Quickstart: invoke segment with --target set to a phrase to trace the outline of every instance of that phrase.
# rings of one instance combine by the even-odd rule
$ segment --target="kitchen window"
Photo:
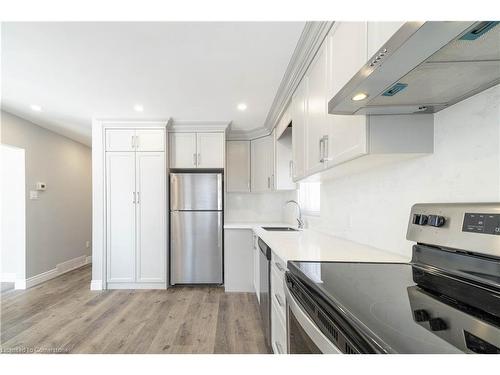
[[[320,182],[312,182],[310,183],[301,183],[299,187],[299,191],[298,195],[299,203],[301,207],[303,214],[307,215],[320,216]]]

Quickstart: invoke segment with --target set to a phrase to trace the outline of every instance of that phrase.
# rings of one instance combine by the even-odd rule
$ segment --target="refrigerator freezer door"
[[[198,211],[176,211],[171,213],[171,221],[170,252],[171,256],[170,263],[170,282],[172,285],[177,284],[222,284],[222,269],[223,265],[222,242],[222,212]]]
[[[170,207],[171,211],[181,210],[222,210],[222,173],[172,173],[170,176]]]

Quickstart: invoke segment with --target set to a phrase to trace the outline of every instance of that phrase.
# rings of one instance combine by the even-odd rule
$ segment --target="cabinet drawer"
[[[274,267],[271,271],[271,299],[276,305],[281,316],[284,321],[285,319],[286,310],[284,287],[284,274],[280,273]]]
[[[271,322],[271,335],[273,352],[276,354],[287,354],[287,341],[285,321],[281,316],[278,310],[277,304],[274,299],[272,303]]]
[[[284,274],[287,268],[286,266],[286,262],[285,262],[274,253],[272,253],[271,263],[271,267],[275,269],[278,273]]]

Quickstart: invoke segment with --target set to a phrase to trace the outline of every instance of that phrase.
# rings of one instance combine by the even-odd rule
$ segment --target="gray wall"
[[[83,255],[91,255],[91,249],[85,247],[86,241],[91,241],[91,149],[82,144],[38,126],[2,110],[1,115],[1,142],[25,149],[26,164],[26,277],[28,278],[52,269],[58,264]],[[36,182],[46,182],[47,190],[40,193],[40,200],[29,200],[29,191],[34,189]]]

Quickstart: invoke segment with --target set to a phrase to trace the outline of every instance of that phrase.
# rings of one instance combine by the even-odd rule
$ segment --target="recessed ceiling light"
[[[143,112],[144,110],[144,109],[143,105],[139,104],[135,104],[137,105],[134,105],[133,109],[137,112]]]
[[[245,103],[241,103],[237,105],[237,109],[241,111],[245,111],[247,109],[247,105]]]
[[[34,111],[40,112],[42,109],[43,108],[39,105],[32,104],[31,106],[30,104],[30,108]]]
[[[352,97],[353,102],[354,101],[358,101],[366,99],[368,96],[368,94],[364,93],[359,93]]]

